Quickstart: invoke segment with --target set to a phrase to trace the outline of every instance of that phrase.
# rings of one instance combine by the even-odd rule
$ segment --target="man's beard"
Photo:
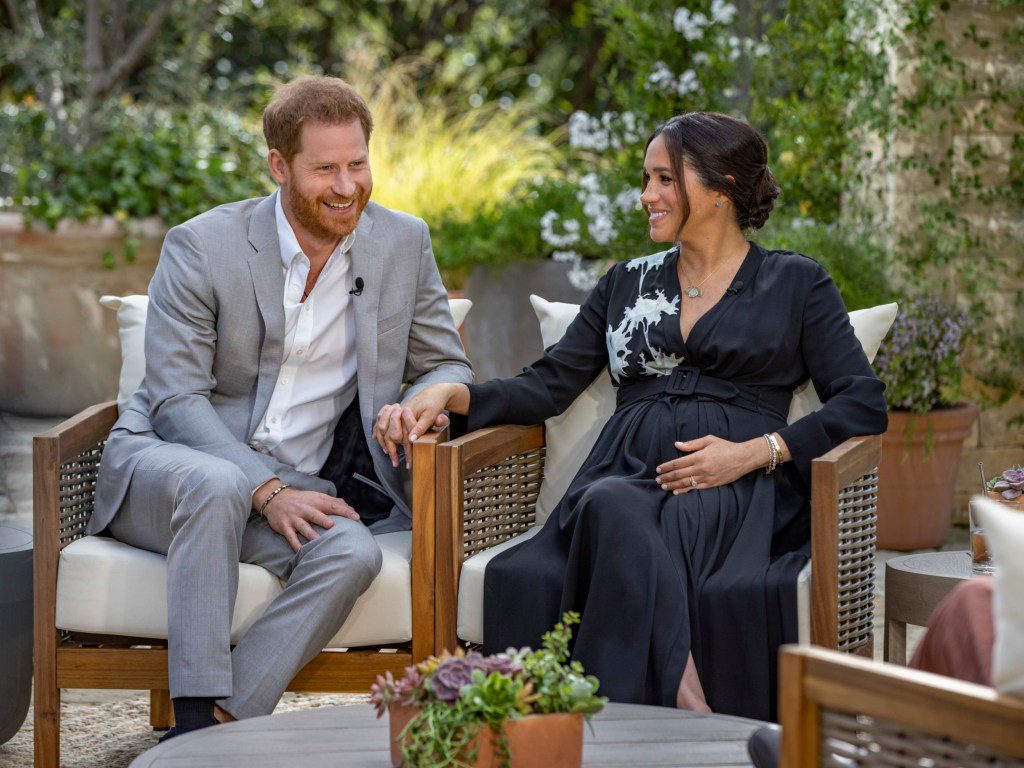
[[[342,238],[352,233],[358,223],[359,218],[369,199],[369,192],[357,185],[357,192],[354,198],[355,215],[343,218],[333,216],[325,210],[324,201],[345,204],[349,199],[339,199],[333,195],[316,198],[307,198],[293,185],[288,185],[285,190],[290,210],[301,227],[314,237],[325,239]]]

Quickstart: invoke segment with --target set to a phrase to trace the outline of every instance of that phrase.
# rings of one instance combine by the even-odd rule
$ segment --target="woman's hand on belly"
[[[684,442],[676,442],[674,446],[685,454],[679,458],[665,463],[657,467],[657,481],[663,490],[670,491],[674,494],[726,485],[759,468],[767,466],[769,456],[766,441],[762,438],[736,443],[711,435]]]

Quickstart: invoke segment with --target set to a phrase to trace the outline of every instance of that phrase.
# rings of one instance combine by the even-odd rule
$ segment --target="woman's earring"
[[[718,207],[722,207],[724,203],[725,202],[720,200],[715,202],[715,206]]]

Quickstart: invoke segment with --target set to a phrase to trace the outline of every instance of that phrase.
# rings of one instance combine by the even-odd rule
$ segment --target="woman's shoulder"
[[[774,271],[794,277],[804,277],[810,280],[815,279],[823,273],[827,274],[826,268],[818,261],[812,257],[798,252],[784,249],[771,249],[761,248],[764,254],[763,265]]]
[[[616,263],[610,272],[621,274],[634,272],[640,274],[645,274],[652,270],[659,269],[664,266],[667,259],[677,251],[677,246],[663,251],[640,257],[636,257],[628,260]]]

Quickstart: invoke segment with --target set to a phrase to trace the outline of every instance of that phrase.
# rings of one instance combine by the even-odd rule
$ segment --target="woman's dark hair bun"
[[[768,165],[767,145],[760,133],[747,122],[720,113],[694,112],[673,117],[653,132],[648,140],[648,145],[659,135],[663,137],[681,193],[685,197],[685,189],[682,185],[684,160],[696,172],[704,186],[728,196],[732,202],[739,227],[759,229],[765,224],[781,191]],[[688,216],[689,206],[687,201],[684,206]]]
[[[750,198],[745,206],[736,205],[740,229],[750,228],[759,229],[766,223],[773,208],[775,199],[781,194],[781,189],[778,185],[770,169],[764,165],[757,181],[752,189]]]

